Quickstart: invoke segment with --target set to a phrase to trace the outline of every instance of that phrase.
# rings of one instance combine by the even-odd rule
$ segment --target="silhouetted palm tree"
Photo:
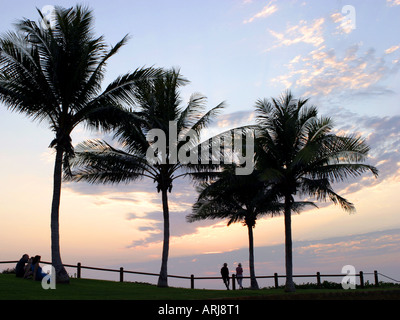
[[[145,177],[152,179],[156,185],[157,191],[161,192],[164,224],[164,232],[161,268],[158,283],[159,288],[168,286],[167,263],[168,259],[170,227],[169,222],[168,194],[172,189],[174,180],[192,173],[204,171],[205,176],[210,168],[218,168],[218,165],[204,165],[195,161],[183,162],[177,153],[181,155],[194,150],[199,151],[199,137],[200,133],[223,107],[223,103],[204,114],[206,98],[198,94],[192,95],[186,107],[182,109],[179,91],[180,86],[185,85],[188,81],[182,78],[177,70],[169,70],[151,80],[141,82],[136,85],[134,94],[136,103],[132,111],[127,113],[124,120],[115,131],[115,138],[120,142],[121,148],[114,147],[105,141],[96,140],[84,142],[77,147],[76,158],[71,166],[77,169],[73,171],[72,180],[77,181],[83,180],[93,183],[127,183]],[[192,154],[199,161],[201,152]],[[154,130],[159,133],[158,140],[155,139]]]
[[[53,196],[51,212],[51,243],[52,263],[56,271],[57,282],[69,282],[69,277],[62,264],[59,240],[59,211],[62,176],[62,166],[68,170],[68,159],[75,153],[71,141],[71,133],[75,127],[82,123],[95,128],[110,128],[118,116],[121,103],[131,102],[133,84],[138,80],[152,74],[152,69],[141,69],[118,78],[101,92],[101,83],[105,74],[106,63],[128,41],[126,36],[112,48],[108,48],[103,38],[93,35],[93,15],[91,10],[80,5],[68,9],[57,7],[55,11],[55,17],[50,27],[46,27],[25,18],[16,24],[17,32],[9,32],[0,39],[0,99],[10,110],[22,113],[36,121],[47,121],[55,136],[50,145],[56,152],[55,160]]]
[[[263,179],[273,184],[272,190],[284,200],[286,280],[286,291],[295,291],[293,280],[291,217],[294,196],[311,196],[323,201],[330,200],[350,212],[355,210],[354,205],[333,191],[331,183],[341,182],[353,177],[357,177],[370,170],[377,177],[378,171],[375,167],[365,164],[370,148],[362,138],[351,135],[341,135],[332,133],[333,123],[331,119],[326,117],[318,117],[317,107],[307,107],[307,100],[295,100],[291,93],[288,92],[279,99],[261,100],[256,101],[257,123],[259,127],[257,145],[262,147],[262,151],[257,152],[257,163]]]
[[[247,226],[249,243],[249,262],[251,282],[251,288],[255,290],[259,288],[255,275],[254,262],[254,244],[253,229],[259,216],[270,214],[279,213],[279,204],[276,203],[275,199],[271,199],[266,191],[264,183],[259,180],[255,171],[250,175],[237,175],[228,167],[221,175],[219,179],[211,183],[207,182],[201,185],[198,189],[199,195],[197,201],[193,207],[193,213],[187,216],[188,222],[192,222],[209,219],[228,219],[228,226],[233,223],[240,222]]]
[[[264,216],[272,216],[279,215],[284,210],[284,205],[278,201],[279,197],[271,191],[267,182],[263,181],[259,178],[259,172],[254,171],[249,175],[236,175],[235,171],[235,166],[226,166],[217,179],[212,182],[205,182],[198,187],[199,195],[197,201],[193,206],[193,213],[187,216],[188,222],[192,222],[209,219],[228,219],[228,226],[233,223],[241,222],[248,228],[249,250],[249,262],[251,285],[251,289],[259,289],[255,274],[254,261],[254,243],[253,230],[255,227],[257,219]],[[300,203],[296,202],[293,207],[294,210],[299,211],[305,206],[314,203],[304,202]]]

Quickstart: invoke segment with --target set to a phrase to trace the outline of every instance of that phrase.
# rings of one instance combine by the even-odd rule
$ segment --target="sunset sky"
[[[137,0],[129,1],[84,1],[95,12],[95,33],[105,36],[107,43],[114,44],[128,33],[131,41],[109,62],[104,86],[120,75],[142,66],[179,67],[182,74],[192,82],[181,90],[185,103],[193,92],[199,92],[208,97],[209,109],[226,100],[227,107],[207,133],[213,134],[254,121],[254,102],[260,98],[278,97],[289,87],[296,97],[310,97],[310,103],[319,107],[320,114],[333,117],[337,132],[359,134],[367,138],[371,149],[369,163],[378,167],[380,174],[378,180],[369,175],[335,186],[337,191],[355,204],[357,212],[351,215],[328,203],[319,203],[320,209],[313,209],[293,217],[294,273],[340,273],[344,265],[352,265],[366,272],[376,270],[400,280],[400,217],[399,213],[400,149],[400,6],[400,0],[303,0],[262,1],[258,0]],[[152,181],[145,180],[127,185],[89,185],[85,183],[63,183],[60,214],[61,254],[64,263],[104,267],[112,266],[158,273],[161,262],[162,218],[161,197]],[[53,136],[46,123],[34,123],[20,114],[12,113],[0,104],[0,178],[0,260],[16,260],[24,253],[41,255],[43,260],[50,260],[50,214],[54,152],[48,148]],[[248,275],[247,229],[240,224],[227,227],[225,221],[211,221],[189,224],[185,220],[197,195],[188,179],[176,182],[170,196],[171,234],[169,274],[218,276],[222,262],[227,262],[232,271],[238,262],[242,262]],[[254,231],[256,250],[256,273],[262,276],[284,271],[284,226],[282,217],[259,219]],[[2,1],[0,13],[0,33],[11,30],[15,21],[23,17],[38,20],[36,9],[49,5],[74,6],[76,1],[15,1]],[[78,127],[73,135],[73,143],[77,144],[88,138],[101,138],[102,134]]]

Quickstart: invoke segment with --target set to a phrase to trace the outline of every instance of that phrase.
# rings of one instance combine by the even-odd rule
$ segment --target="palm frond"
[[[326,199],[330,199],[334,204],[338,204],[346,211],[351,213],[355,211],[354,204],[350,202],[346,199],[334,192],[331,185],[327,179],[314,179],[302,178],[301,188],[300,192],[304,194],[313,196],[319,201],[326,201]]]
[[[65,177],[69,180],[74,181],[86,181],[90,183],[107,183],[114,184],[123,182],[128,183],[146,176],[154,178],[151,171],[148,167],[146,160],[141,155],[137,156],[133,154],[127,153],[119,149],[116,149],[106,142],[98,140],[91,140],[79,144],[76,148],[76,157],[71,161],[72,175]]]
[[[150,67],[141,67],[143,68],[138,68],[133,72],[120,76],[115,80],[107,86],[103,93],[91,101],[90,105],[100,105],[109,103],[118,105],[121,104],[131,105],[135,104],[136,99],[134,94],[138,84],[139,83],[147,79],[151,79],[161,72],[161,69],[157,69]]]
[[[100,58],[93,62],[93,67],[89,68],[88,69],[87,81],[84,84],[83,90],[81,92],[78,96],[77,101],[90,101],[91,97],[95,97],[99,92],[101,88],[101,83],[104,78],[105,67],[109,59],[115,55],[119,50],[123,46],[124,46],[129,38],[127,34],[125,37],[107,51],[103,50],[100,54]]]
[[[340,163],[338,164],[333,164],[329,165],[319,166],[315,168],[309,172],[308,176],[313,177],[320,179],[325,178],[333,182],[342,182],[347,180],[350,178],[356,178],[360,176],[365,172],[369,172],[373,173],[377,178],[378,174],[378,169],[373,166],[365,164],[353,163]]]
[[[202,129],[206,128],[215,117],[220,114],[220,113],[225,107],[225,103],[223,102],[218,105],[210,110],[205,114],[195,123],[194,123],[190,129],[194,131],[199,136]]]
[[[53,108],[58,105],[53,90],[49,85],[41,69],[39,56],[37,50],[30,45],[26,38],[16,33],[9,32],[4,38],[0,39],[0,99],[10,110],[24,113],[29,117],[34,119],[42,120],[50,115],[54,116]]]
[[[204,111],[206,106],[207,98],[199,93],[193,93],[190,97],[188,102],[186,108],[181,111],[178,119],[177,120],[177,131],[182,132],[189,129],[193,126],[195,122],[199,120]]]

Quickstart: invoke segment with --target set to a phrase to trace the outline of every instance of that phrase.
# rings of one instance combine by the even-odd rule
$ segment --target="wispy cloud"
[[[315,241],[308,243],[307,242],[299,243],[294,250],[298,257],[311,257],[313,262],[317,261],[322,264],[337,263],[344,259],[349,259],[354,260],[366,256],[376,256],[388,254],[398,254],[400,247],[398,243],[400,239],[398,234],[396,234],[396,230],[389,230],[382,232],[375,232],[367,234],[329,239],[321,241]]]
[[[397,72],[400,67],[399,61],[395,61],[391,63],[386,62],[383,56],[377,56],[375,50],[371,48],[365,52],[360,52],[361,46],[357,44],[348,48],[344,54],[338,54],[335,49],[324,46],[310,52],[303,57],[297,56],[287,65],[289,72],[273,79],[272,83],[279,83],[283,84],[287,87],[301,88],[305,90],[304,95],[325,95],[338,93],[363,91],[376,87],[380,81]],[[395,47],[388,50],[393,52]]]
[[[290,26],[282,33],[277,32],[272,30],[268,30],[271,35],[276,39],[276,44],[271,48],[266,51],[268,51],[280,47],[285,46],[289,46],[301,43],[311,44],[312,46],[317,47],[321,46],[325,41],[323,33],[323,25],[325,20],[324,18],[320,18],[314,20],[310,23],[304,20],[301,20],[298,25]]]
[[[389,48],[385,51],[386,54],[390,54],[398,50],[399,48],[400,50],[400,46],[398,45],[394,46],[393,46]]]
[[[387,116],[383,117],[375,116],[364,116],[358,115],[349,111],[345,112],[342,111],[337,113],[332,112],[334,119],[340,119],[341,123],[340,129],[344,132],[358,132],[367,138],[367,143],[371,146],[370,158],[368,162],[376,166],[379,170],[379,179],[365,176],[352,180],[353,184],[345,187],[348,193],[357,191],[365,187],[384,182],[385,180],[398,181],[400,178],[400,135],[399,131],[400,123],[400,116]]]
[[[249,23],[250,23],[257,19],[261,18],[265,18],[271,15],[277,11],[278,9],[278,7],[274,4],[272,3],[275,1],[272,1],[267,5],[259,12],[254,15],[250,18],[242,22],[246,24]],[[247,3],[252,2],[248,0],[244,2]]]
[[[392,7],[392,6],[396,6],[400,5],[400,0],[387,0],[387,4]]]

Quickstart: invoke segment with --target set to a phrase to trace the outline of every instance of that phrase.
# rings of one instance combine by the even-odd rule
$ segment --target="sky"
[[[368,163],[377,166],[380,171],[378,180],[367,174],[334,187],[337,191],[356,205],[357,213],[349,214],[329,203],[318,203],[319,207],[293,216],[294,273],[340,273],[343,265],[354,265],[356,269],[368,272],[376,270],[400,281],[400,219],[398,205],[400,174],[400,38],[400,0],[360,0],[356,1],[322,0],[217,0],[128,0],[78,2],[92,7],[95,17],[95,32],[112,45],[129,33],[130,39],[108,65],[103,87],[120,75],[142,66],[177,67],[190,82],[181,92],[184,103],[195,91],[207,96],[209,109],[225,100],[227,107],[207,132],[213,134],[254,121],[254,103],[261,98],[278,97],[289,88],[296,97],[309,98],[310,105],[317,105],[321,115],[334,119],[336,132],[364,136],[371,147]],[[161,198],[151,180],[144,180],[126,185],[89,185],[85,183],[63,183],[60,213],[61,252],[64,263],[103,267],[113,266],[158,273],[160,268],[162,244],[162,219]],[[17,259],[24,253],[41,255],[43,260],[50,261],[50,214],[54,152],[48,147],[53,137],[46,123],[34,123],[20,114],[12,113],[0,104],[0,177],[0,261]],[[248,275],[248,246],[247,229],[240,224],[226,226],[226,221],[207,221],[189,224],[184,220],[197,196],[189,180],[179,180],[170,195],[171,230],[169,273],[178,275],[217,276],[222,263],[227,262],[232,271],[240,261]],[[254,231],[256,251],[256,274],[271,275],[275,272],[284,273],[284,230],[283,217],[259,219]],[[13,23],[23,17],[38,20],[37,10],[47,5],[74,6],[76,1],[0,1],[0,34],[13,29]],[[72,135],[74,145],[87,139],[104,137],[101,133],[78,127]],[[223,289],[222,283],[205,285]]]

